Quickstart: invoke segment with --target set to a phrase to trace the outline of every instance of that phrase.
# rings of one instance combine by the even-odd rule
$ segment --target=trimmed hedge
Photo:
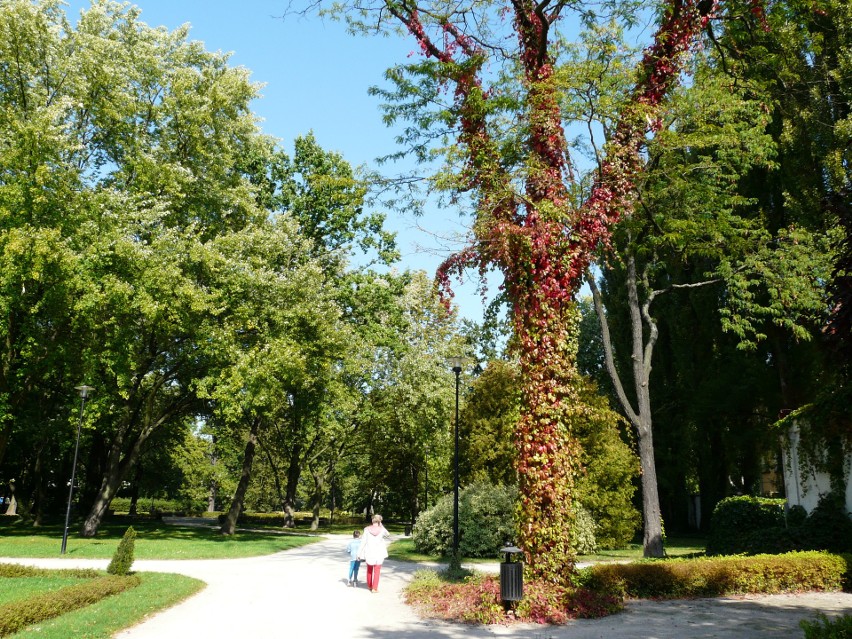
[[[790,553],[783,555],[761,555],[750,557],[723,557],[640,562],[631,564],[598,564],[585,570],[582,580],[585,587],[635,598],[670,598],[711,597],[735,594],[779,593],[803,591],[839,591],[849,582],[852,557],[811,551]]]
[[[852,519],[845,513],[843,500],[834,494],[828,494],[823,496],[810,514],[798,506],[793,506],[785,516],[785,501],[781,499],[769,499],[745,496],[726,498],[718,503],[713,513],[706,551],[708,555],[761,554],[778,554],[798,550],[819,550],[837,553],[852,551]]]
[[[712,515],[706,550],[707,555],[731,555],[747,552],[761,553],[786,552],[794,548],[790,543],[781,541],[782,547],[766,547],[774,544],[777,536],[767,534],[768,530],[783,528],[785,524],[784,512],[785,500],[753,497],[749,496],[738,496],[724,499],[717,504]]]
[[[240,514],[237,521],[238,525],[247,526],[251,525],[284,527],[287,519],[286,515],[280,512],[266,513],[244,513]],[[335,513],[334,524],[358,526],[363,527],[370,524],[363,515],[356,515]],[[312,521],[312,516],[297,513],[295,519],[297,526],[309,525]],[[331,525],[328,517],[320,517],[320,527]],[[227,514],[219,514],[216,518],[220,525],[225,521]]]
[[[123,576],[107,575],[88,579],[82,583],[64,587],[56,591],[41,594],[8,604],[0,610],[0,637],[11,635],[28,626],[98,602],[108,596],[120,593],[138,585],[141,581],[138,576]]]
[[[91,569],[50,569],[14,564],[0,564],[0,578],[19,578],[49,576],[67,577],[85,579],[92,579],[101,575],[98,571]]]

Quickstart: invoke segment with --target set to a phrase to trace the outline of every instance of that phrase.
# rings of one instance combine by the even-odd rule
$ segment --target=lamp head
[[[79,391],[79,394],[82,399],[86,399],[94,389],[95,388],[87,385],[82,385],[74,388]]]
[[[446,359],[455,373],[460,373],[463,367],[466,362],[466,358],[459,356],[453,356]]]

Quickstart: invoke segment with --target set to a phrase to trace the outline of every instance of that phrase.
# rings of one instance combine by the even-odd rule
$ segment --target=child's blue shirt
[[[353,539],[347,544],[346,550],[350,555],[351,560],[355,561],[358,560],[358,551],[360,547],[361,541],[360,539]]]

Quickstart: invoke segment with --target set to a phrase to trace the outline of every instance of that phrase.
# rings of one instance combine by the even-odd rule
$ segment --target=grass
[[[635,561],[643,559],[643,548],[641,543],[631,543],[626,548],[610,550],[604,550],[592,555],[585,555],[578,557],[580,561],[593,563]],[[687,557],[704,556],[706,541],[703,537],[671,537],[666,539],[665,548],[667,557]]]
[[[51,576],[17,577],[0,577],[0,608],[12,602],[28,598],[34,595],[54,591],[69,585],[79,583],[81,578],[77,577],[51,575]]]
[[[203,582],[183,575],[155,573],[138,573],[142,580],[140,585],[118,595],[106,598],[92,605],[44,622],[34,624],[11,636],[15,639],[66,639],[70,637],[77,639],[108,639],[120,630],[137,624],[147,616],[180,602],[204,587]]]
[[[389,550],[389,558],[393,560],[420,563],[448,563],[448,557],[423,554],[416,551],[412,538],[404,538],[391,543]],[[632,543],[626,548],[622,549],[601,551],[593,555],[578,556],[578,561],[596,563],[612,562],[635,561],[643,559],[643,550],[641,544]],[[666,540],[666,552],[668,557],[691,557],[704,555],[705,539],[697,537],[674,537]],[[496,561],[502,561],[502,557],[477,559],[462,558],[463,563],[492,563]]]
[[[278,532],[239,532],[232,536],[222,536],[217,528],[166,525],[160,522],[136,522],[132,524],[137,533],[135,559],[212,559],[250,557],[271,554],[317,541],[317,536],[285,534]],[[0,523],[0,557],[22,557],[39,558],[59,556],[63,527],[54,525],[35,528],[17,521]],[[112,557],[128,525],[109,523],[101,526],[97,536],[91,539],[86,539],[71,534],[68,539],[66,556],[74,558],[108,559]]]

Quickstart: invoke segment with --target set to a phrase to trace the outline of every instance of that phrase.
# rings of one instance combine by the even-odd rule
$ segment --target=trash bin
[[[505,554],[505,561],[500,564],[500,585],[501,599],[505,602],[520,601],[523,597],[523,563],[519,562],[513,561],[513,557],[522,552],[520,548],[508,545],[499,550]]]
[[[405,523],[404,524],[404,534],[406,537],[411,535],[412,533],[412,524],[407,522]]]

